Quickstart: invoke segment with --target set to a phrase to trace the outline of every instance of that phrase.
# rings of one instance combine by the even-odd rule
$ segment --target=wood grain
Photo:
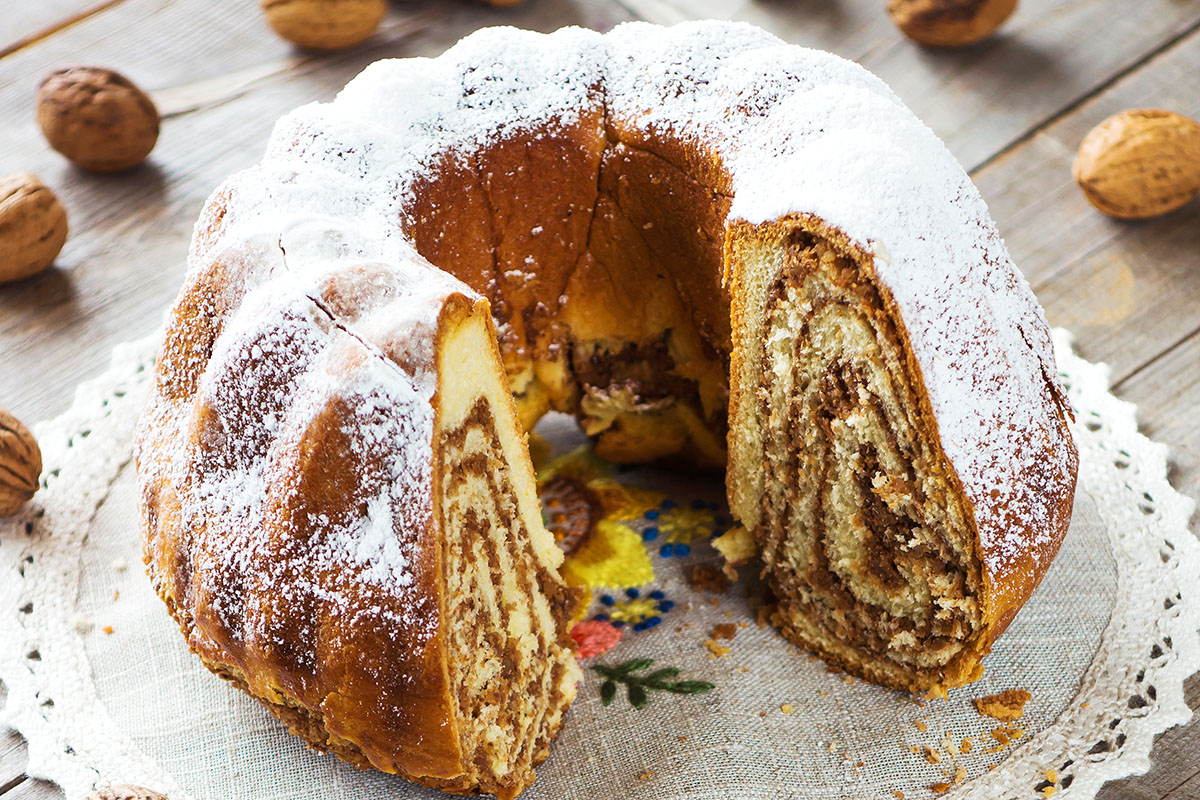
[[[1110,0],[1023,0],[1014,16],[991,38],[974,46],[955,50],[925,49],[905,40],[885,13],[883,0],[856,2],[821,0],[623,0],[626,7],[645,12],[663,22],[710,17],[744,20],[764,27],[789,42],[830,50],[860,63],[882,77],[917,115],[944,139],[951,151],[969,168],[973,168],[1120,75],[1162,47],[1200,26],[1200,4],[1159,1],[1115,4]]]

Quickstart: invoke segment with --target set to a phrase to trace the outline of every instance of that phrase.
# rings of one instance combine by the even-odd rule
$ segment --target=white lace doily
[[[599,703],[597,674],[590,668],[562,735],[525,798],[862,798],[927,797],[933,784],[950,783],[946,797],[998,800],[1035,797],[1054,780],[1057,798],[1092,798],[1104,782],[1147,770],[1155,734],[1190,719],[1182,683],[1200,667],[1200,545],[1186,526],[1194,504],[1167,483],[1167,448],[1138,434],[1134,407],[1109,395],[1107,368],[1076,358],[1064,333],[1056,332],[1058,360],[1079,420],[1074,428],[1081,459],[1075,518],[1062,550],[1041,586],[985,662],[985,678],[940,700],[920,704],[905,696],[835,674],[756,624],[749,600],[736,590],[717,600],[690,590],[683,576],[691,560],[712,557],[703,544],[690,557],[655,560],[658,590],[677,605],[654,630],[630,634],[601,663],[646,656],[717,686],[707,695],[657,697],[644,709]],[[129,444],[153,366],[154,338],[118,348],[109,373],[80,387],[71,411],[35,429],[46,461],[42,489],[21,515],[0,522],[0,678],[9,690],[0,718],[29,741],[29,776],[55,781],[71,799],[108,783],[142,783],[180,800],[192,797],[306,798],[443,797],[390,776],[356,770],[305,749],[253,701],[207,673],[190,654],[142,572]],[[976,713],[971,699],[1017,686],[1034,694],[1011,745],[990,734],[999,724]],[[744,622],[724,654],[700,645],[715,624]],[[692,496],[711,496],[714,487],[697,486]]]

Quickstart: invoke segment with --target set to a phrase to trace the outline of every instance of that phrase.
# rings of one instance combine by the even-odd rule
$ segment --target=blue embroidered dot
[[[662,600],[665,596],[664,592],[660,590],[655,590],[650,592],[648,596],[652,599],[657,600]]]
[[[606,614],[598,614],[593,617],[593,620],[598,621],[607,621],[611,618]]]
[[[661,623],[661,618],[656,616],[647,619],[642,623],[646,628],[650,628],[656,626]]]
[[[633,630],[637,632],[643,631],[648,627],[644,621],[638,623],[633,626]]]
[[[642,537],[644,541],[649,542],[655,540],[659,534],[659,529],[656,527],[648,527],[642,531]]]
[[[615,599],[611,595],[605,594],[600,597],[600,602],[604,605],[609,606],[613,606],[615,603]]]
[[[665,510],[669,510],[673,509],[677,507],[677,504],[674,500],[668,499],[663,501],[660,505],[661,508]]]
[[[690,546],[683,543],[677,543],[673,545],[673,555],[680,557],[687,556],[690,552]]]
[[[625,627],[626,623],[622,621],[613,621],[612,624],[614,627],[619,629]]]
[[[638,598],[640,593],[638,589],[634,588],[626,589],[625,593],[629,598],[634,599]]]
[[[650,510],[645,512],[644,517],[649,520],[655,520],[659,518],[660,514],[659,510]]]
[[[657,607],[659,611],[665,613],[669,611],[674,608],[675,604],[673,601],[667,600],[663,600]]]
[[[659,555],[664,558],[669,558],[672,554],[672,544],[663,544],[659,551]]]

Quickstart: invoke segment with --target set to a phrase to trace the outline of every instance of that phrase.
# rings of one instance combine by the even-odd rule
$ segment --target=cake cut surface
[[[262,162],[219,186],[198,221],[184,287],[171,310],[152,397],[139,427],[137,454],[150,578],[206,665],[259,699],[311,745],[433,787],[513,797],[527,786],[561,724],[580,677],[567,630],[578,598],[557,573],[563,556],[542,524],[524,433],[549,409],[575,414],[603,457],[624,463],[663,461],[725,469],[731,512],[760,552],[785,636],[852,672],[898,689],[939,692],[979,677],[981,660],[1043,576],[1069,524],[1077,463],[1045,320],[1028,285],[1009,259],[975,187],[939,141],[869,72],[831,55],[791,46],[750,25],[696,22],[667,29],[633,22],[605,34],[570,28],[546,36],[502,27],[475,33],[438,58],[379,61],[329,103],[304,106],[278,122]]]

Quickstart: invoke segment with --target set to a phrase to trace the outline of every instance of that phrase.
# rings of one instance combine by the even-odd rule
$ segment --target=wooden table
[[[1072,329],[1083,357],[1110,363],[1115,393],[1138,404],[1144,431],[1172,447],[1174,484],[1195,497],[1200,491],[1200,329],[1200,201],[1162,219],[1132,224],[1109,220],[1088,207],[1070,179],[1070,161],[1084,132],[1108,115],[1126,107],[1163,106],[1200,119],[1200,3],[1193,0],[1026,0],[1001,34],[978,46],[951,52],[926,51],[903,39],[883,11],[884,0],[535,0],[499,11],[464,0],[396,1],[376,38],[351,52],[322,56],[299,53],[271,33],[252,0],[11,0],[0,23],[0,173],[35,172],[58,193],[70,213],[71,235],[54,268],[32,279],[0,289],[0,405],[30,423],[68,409],[76,383],[104,371],[113,345],[154,331],[180,283],[190,229],[208,193],[224,175],[257,161],[275,118],[299,104],[329,97],[366,64],[381,57],[436,54],[476,27],[502,23],[548,31],[571,23],[602,29],[633,17],[662,22],[708,17],[745,19],[770,29],[788,41],[832,50],[878,72],[947,143],[980,185],[1011,251],[1043,303],[1051,322]],[[152,92],[164,116],[161,139],[148,164],[122,175],[100,177],[77,171],[47,147],[33,121],[33,97],[38,80],[56,67],[81,63],[112,66]],[[1160,736],[1150,773],[1106,786],[1102,799],[1194,800],[1200,797],[1200,721]],[[25,746],[14,732],[0,732],[0,796],[5,800],[44,800],[62,795],[55,786],[24,777]],[[1200,677],[1186,686],[1190,705],[1200,705]]]

